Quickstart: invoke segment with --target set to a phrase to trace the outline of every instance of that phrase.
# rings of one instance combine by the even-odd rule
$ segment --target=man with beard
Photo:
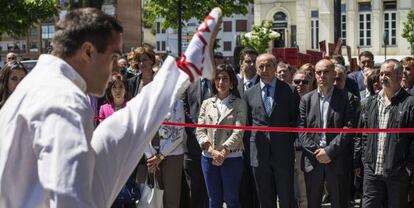
[[[249,156],[250,158],[249,142],[250,144],[249,138],[250,132],[246,131],[244,135],[243,141],[244,149],[243,153],[244,163],[244,167],[240,187],[240,204],[242,208],[254,208],[259,207],[253,175],[250,167],[250,163]],[[243,98],[245,91],[251,88],[258,83],[260,79],[256,73],[256,59],[258,55],[257,51],[251,48],[245,48],[241,51],[240,60],[240,73],[238,77],[238,84],[237,86],[240,94]]]
[[[408,207],[408,202],[407,198],[410,175],[414,168],[414,150],[413,133],[373,133],[367,135],[366,139],[359,134],[355,143],[355,151],[363,147],[362,160],[364,169],[363,194],[363,200],[362,207],[369,208],[383,207],[384,200],[388,208],[404,208]],[[361,112],[360,121],[362,128],[414,128],[414,97],[402,88],[400,84],[403,76],[403,68],[399,61],[392,59],[388,59],[381,65],[380,74],[380,82],[383,88],[377,95],[369,97],[367,103],[363,108]],[[360,141],[363,137],[365,141]]]
[[[244,92],[248,89],[252,87],[257,83],[258,83],[259,79],[256,73],[256,69],[255,65],[256,59],[258,55],[257,51],[251,48],[245,48],[241,51],[240,60],[240,74],[238,74],[238,89],[241,96],[243,96]]]

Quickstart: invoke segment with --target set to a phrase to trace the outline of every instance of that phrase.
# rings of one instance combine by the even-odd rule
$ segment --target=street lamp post
[[[383,41],[385,52],[384,50],[385,54],[385,60],[387,60],[387,52],[388,38],[388,32],[386,31],[384,31],[383,36]]]
[[[341,36],[341,0],[334,0],[334,42],[336,42]]]

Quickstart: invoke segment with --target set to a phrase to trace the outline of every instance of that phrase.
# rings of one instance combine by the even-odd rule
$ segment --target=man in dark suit
[[[373,68],[374,66],[374,56],[371,52],[367,51],[364,51],[359,54],[359,70],[357,71],[352,72],[348,74],[348,77],[353,80],[358,84],[358,89],[360,92],[365,90],[366,88],[364,81],[364,73],[366,68]],[[365,97],[361,97],[362,100]]]
[[[248,133],[247,131],[243,140],[244,149],[243,153],[244,163],[244,167],[242,176],[240,184],[240,204],[241,208],[257,208],[259,207],[253,174],[251,170],[249,156],[250,158],[250,154],[249,147],[250,139],[247,135]],[[256,59],[258,55],[257,50],[250,48],[244,48],[240,54],[240,73],[237,77],[238,81],[237,87],[240,94],[243,98],[244,93],[258,83],[260,79],[256,72]]]
[[[184,172],[185,180],[182,181],[187,183],[182,188],[182,193],[181,208],[188,208],[197,207],[204,208],[208,206],[208,198],[202,171],[201,168],[201,149],[196,138],[194,128],[185,128],[187,136],[186,144],[187,150],[184,156]],[[200,79],[191,84],[185,93],[184,102],[184,107],[186,123],[197,123],[198,119],[198,116],[202,102],[211,96],[211,88],[212,86],[210,80],[206,79]]]
[[[238,83],[237,87],[241,96],[243,96],[245,91],[250,88],[254,86],[255,84],[259,82],[259,77],[257,76],[256,69],[255,65],[256,59],[258,55],[257,51],[251,48],[245,48],[241,51],[240,58],[240,72],[237,76],[238,80]]]
[[[294,143],[295,133],[288,133],[257,131],[253,131],[248,134],[250,138],[250,162],[255,180],[259,199],[260,207],[266,208],[277,207],[277,197],[279,201],[280,208],[296,207],[294,197],[293,179],[294,177]],[[244,98],[248,107],[248,123],[253,126],[265,126],[292,127],[296,125],[299,96],[287,83],[279,80],[275,77],[276,67],[276,58],[270,54],[260,54],[256,60],[256,66],[257,72],[260,77],[260,82],[245,92]]]
[[[302,160],[302,170],[304,171],[308,202],[308,208],[317,208],[321,207],[324,182],[326,181],[331,200],[331,206],[334,208],[344,208],[348,207],[348,202],[347,175],[345,169],[348,165],[347,157],[351,157],[349,150],[353,135],[349,134],[329,133],[305,133],[299,134],[303,149]],[[347,91],[341,90],[333,86],[336,75],[334,65],[329,59],[321,59],[315,66],[315,76],[318,84],[318,88],[302,97],[299,108],[300,114],[298,126],[304,128],[351,128],[354,120],[355,112],[354,108],[356,100],[349,96]]]

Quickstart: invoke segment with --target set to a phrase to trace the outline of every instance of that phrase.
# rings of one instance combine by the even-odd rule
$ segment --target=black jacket
[[[385,142],[385,159],[384,163],[385,172],[384,176],[389,176],[396,175],[401,169],[406,167],[412,171],[414,170],[414,133],[388,133]],[[391,98],[391,108],[387,128],[414,128],[414,97],[401,88],[397,94]],[[369,168],[374,171],[377,157],[378,133],[371,133],[369,134],[357,134],[354,149],[354,166],[357,168],[362,166],[361,162],[363,163],[365,168]],[[366,105],[362,107],[359,125],[362,128],[378,128],[378,95],[375,95],[368,98]]]
[[[286,83],[277,79],[274,97],[273,109],[270,117],[266,114],[262,99],[261,92],[260,82],[245,92],[244,96],[248,109],[248,113],[247,120],[249,125],[253,126],[294,127],[296,126],[298,116],[297,112],[299,101],[299,95]],[[260,161],[271,161],[281,167],[293,168],[294,162],[294,147],[295,133],[259,131],[246,131],[244,137],[248,139],[250,159],[250,166],[257,167]]]
[[[334,88],[331,99],[329,103],[327,128],[351,128],[355,119],[355,113],[358,100],[356,97],[351,95],[346,91]],[[347,133],[326,133],[327,146],[324,148],[332,161],[331,165],[336,167],[339,172],[343,172],[346,167],[346,157],[351,155],[349,149],[353,149],[350,145],[352,142],[353,134]],[[315,90],[303,96],[300,103],[298,127],[307,128],[321,128],[320,119],[320,111],[319,94],[317,90]],[[301,165],[304,172],[309,172],[315,168],[319,163],[314,156],[314,152],[322,146],[319,145],[322,134],[318,133],[313,133],[301,132],[299,135],[303,150]]]

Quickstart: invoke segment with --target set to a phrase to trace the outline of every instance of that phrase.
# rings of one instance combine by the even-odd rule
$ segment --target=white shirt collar
[[[269,85],[274,88],[275,88],[276,84],[276,78],[274,78],[270,83]],[[260,81],[260,86],[262,90],[264,88],[266,84],[262,81],[262,78]]]
[[[64,60],[58,57],[52,55],[46,54],[44,54],[39,57],[38,65],[41,66],[48,66],[53,65],[57,67],[48,67],[48,69],[59,70],[58,73],[60,73],[66,77],[70,80],[86,94],[87,86],[86,82],[78,72],[70,65]],[[40,67],[42,68],[38,70],[44,70],[47,68]]]

